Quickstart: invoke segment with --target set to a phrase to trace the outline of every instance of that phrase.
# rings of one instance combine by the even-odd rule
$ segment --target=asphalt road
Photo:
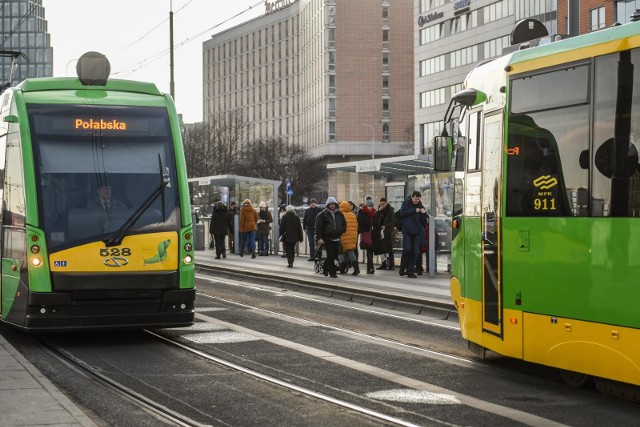
[[[473,357],[460,336],[456,323],[447,320],[446,312],[437,309],[425,314],[415,315],[279,289],[246,282],[221,282],[217,279],[198,276],[197,324],[192,328],[157,331],[188,346],[263,374],[418,425],[506,426],[523,425],[619,426],[636,425],[640,415],[639,404],[600,395],[594,390],[573,390],[564,385],[553,370],[493,355],[483,361]],[[348,409],[277,386],[207,360],[166,343],[143,331],[49,335],[47,339],[119,383],[201,424],[249,426],[280,425],[366,426],[386,423]],[[55,358],[28,335],[4,329],[2,333],[42,372],[85,411],[98,425],[121,426],[151,426],[168,424],[132,402],[88,379]]]

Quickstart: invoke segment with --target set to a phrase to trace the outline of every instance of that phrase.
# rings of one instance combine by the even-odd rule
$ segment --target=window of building
[[[420,13],[424,13],[430,11],[431,9],[439,7],[444,5],[445,4],[445,0],[420,0]]]
[[[483,43],[483,59],[487,59],[503,55],[502,52],[505,47],[509,46],[510,41],[509,40],[509,36],[505,36],[500,38],[487,41]]]
[[[439,88],[434,90],[422,92],[420,95],[420,108],[426,108],[431,107],[437,105],[445,104],[447,100],[446,99],[446,93],[445,88]]]
[[[438,40],[443,37],[444,26],[443,22],[435,25],[421,29],[420,32],[420,45],[424,45]]]
[[[425,76],[444,71],[445,69],[445,55],[441,55],[436,57],[420,61],[420,77]]]
[[[382,141],[385,142],[389,142],[390,138],[390,125],[388,122],[384,122],[382,125]]]
[[[390,118],[389,105],[390,104],[389,99],[383,99],[382,102],[382,117],[385,118]]]
[[[590,10],[590,31],[594,31],[605,27],[605,7],[603,6]]]
[[[640,9],[640,0],[618,0],[616,3],[616,21],[622,24],[630,22],[630,16],[636,11],[634,10]]]

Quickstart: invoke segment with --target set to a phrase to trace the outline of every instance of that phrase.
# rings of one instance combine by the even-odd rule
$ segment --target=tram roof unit
[[[486,100],[483,104],[486,111],[502,108],[506,102],[506,87],[508,74],[521,73],[580,60],[585,58],[627,49],[631,47],[640,45],[640,22],[634,22],[574,37],[552,42],[550,37],[545,44],[512,51],[498,58],[479,64],[466,77],[464,87],[480,90],[486,94]]]
[[[160,96],[165,95],[159,91],[155,84],[130,80],[112,79],[107,80],[106,85],[83,85],[77,77],[55,77],[53,78],[34,78],[26,79],[15,87],[19,89],[24,93],[44,91],[65,90],[91,90],[114,91],[138,93]]]
[[[562,64],[608,53],[625,50],[640,45],[640,22],[633,22],[620,25],[574,37],[539,45],[535,47],[515,51],[511,56],[510,64],[510,73],[520,73],[536,69]]]

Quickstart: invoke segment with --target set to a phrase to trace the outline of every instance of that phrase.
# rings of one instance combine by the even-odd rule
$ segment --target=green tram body
[[[193,325],[195,292],[194,285],[193,238],[187,177],[178,116],[172,99],[159,91],[153,84],[114,79],[86,85],[77,78],[39,78],[28,79],[0,94],[0,144],[3,205],[1,242],[2,260],[0,289],[2,322],[30,331],[49,331],[172,327]],[[96,200],[101,203],[97,190],[101,185],[112,188],[113,206],[90,205]],[[110,241],[120,228],[121,240]],[[130,227],[121,227],[137,213]],[[147,208],[137,209],[146,202],[150,202]]]
[[[464,172],[457,166],[455,202],[463,208],[454,214],[451,292],[459,317],[463,336],[475,345],[508,356],[559,368],[566,374],[577,373],[580,385],[591,376],[640,385],[640,171],[636,137],[640,138],[640,23],[632,23],[515,52],[476,67],[465,79],[465,90],[452,99],[465,107],[458,140],[458,157],[464,152]]]

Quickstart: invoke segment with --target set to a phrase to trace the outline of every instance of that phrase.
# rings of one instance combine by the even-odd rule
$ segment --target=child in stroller
[[[325,265],[325,258],[322,254],[326,251],[324,245],[318,245],[314,257],[315,258],[314,265],[314,272],[326,275],[325,270],[324,263]],[[347,273],[349,266],[348,260],[344,260],[344,258],[341,245],[338,256],[334,261],[336,266],[336,271],[338,271],[342,274]]]

